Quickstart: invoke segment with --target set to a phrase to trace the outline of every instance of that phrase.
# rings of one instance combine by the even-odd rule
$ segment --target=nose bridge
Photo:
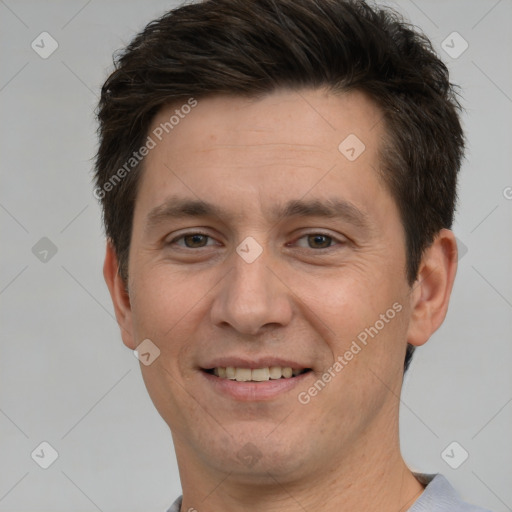
[[[255,248],[251,248],[245,254],[242,249],[248,249],[242,243],[232,257],[231,270],[226,277],[212,307],[212,321],[217,325],[229,325],[241,333],[248,334],[257,334],[262,327],[268,324],[284,325],[290,322],[291,316],[291,306],[285,288],[270,269],[271,262],[267,251],[263,251],[254,259],[243,256]]]

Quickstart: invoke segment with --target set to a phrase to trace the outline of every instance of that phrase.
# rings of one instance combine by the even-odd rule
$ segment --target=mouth
[[[274,366],[258,368],[236,367],[231,366],[223,367],[222,366],[206,369],[202,369],[203,372],[216,377],[220,379],[241,382],[265,382],[270,380],[289,379],[293,379],[313,370],[310,368],[298,368]]]
[[[259,402],[285,399],[292,390],[298,387],[304,387],[314,374],[313,368],[299,361],[274,355],[261,355],[251,358],[234,355],[226,355],[209,361],[205,361],[199,367],[199,373],[203,378],[206,393],[213,393],[212,396],[226,398],[240,402]]]

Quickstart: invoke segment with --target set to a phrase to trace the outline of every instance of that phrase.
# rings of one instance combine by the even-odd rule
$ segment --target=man
[[[457,247],[451,227],[463,142],[457,103],[444,66],[425,39],[393,13],[351,0],[211,0],[182,7],[149,24],[124,51],[104,86],[99,107],[100,141],[96,165],[96,197],[101,198],[108,240],[104,271],[125,345],[137,351],[148,393],[172,432],[183,491],[170,511],[339,511],[478,511],[460,500],[443,476],[413,474],[400,455],[398,421],[400,389],[414,348],[425,343],[444,320],[457,267]]]

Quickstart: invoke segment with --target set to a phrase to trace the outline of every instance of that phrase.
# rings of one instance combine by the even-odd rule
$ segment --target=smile
[[[262,382],[270,380],[285,379],[289,379],[310,371],[310,369],[308,368],[297,369],[289,367],[274,366],[258,368],[248,368],[227,366],[229,367],[217,367],[204,370],[208,373],[222,379],[233,380],[239,382]]]

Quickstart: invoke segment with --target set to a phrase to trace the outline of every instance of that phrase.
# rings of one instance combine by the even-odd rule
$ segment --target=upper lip
[[[290,367],[293,369],[300,369],[309,368],[310,366],[289,359],[279,358],[274,356],[254,358],[250,359],[245,357],[225,356],[227,357],[216,358],[201,366],[202,369],[210,369],[220,367],[232,367],[256,369],[275,366],[276,367]]]

